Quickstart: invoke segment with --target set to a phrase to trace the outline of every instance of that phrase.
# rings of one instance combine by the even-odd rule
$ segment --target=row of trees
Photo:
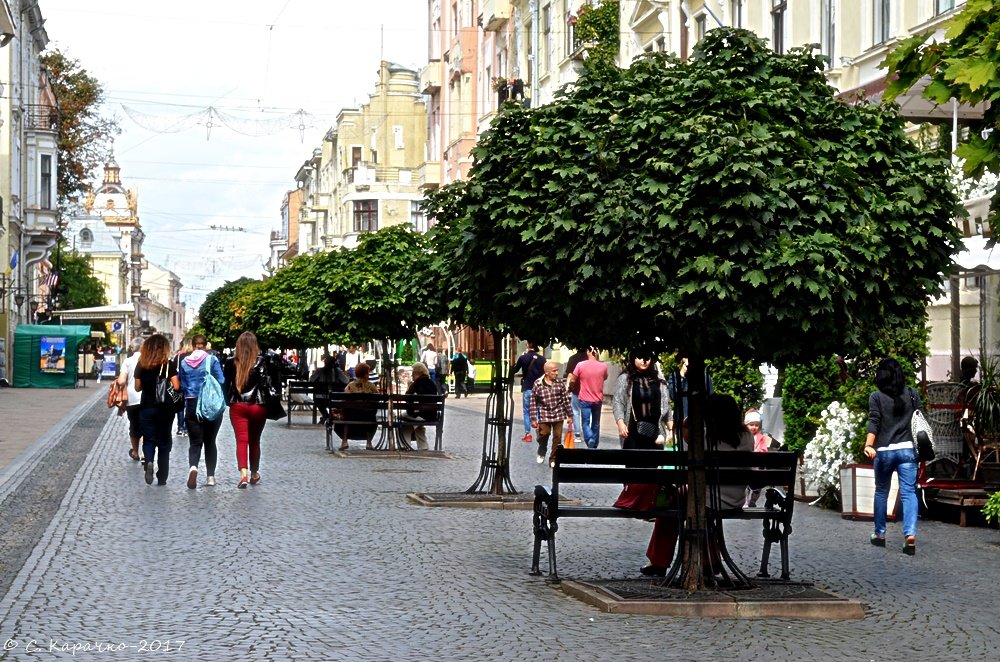
[[[363,237],[356,250],[300,257],[270,280],[213,295],[202,312],[207,331],[220,341],[247,327],[274,343],[318,343],[407,336],[421,323],[444,319],[546,343],[626,349],[640,345],[679,350],[690,357],[690,379],[697,384],[706,358],[723,355],[787,365],[833,354],[853,357],[895,329],[910,329],[924,319],[926,302],[950,268],[959,237],[952,221],[960,208],[948,182],[947,161],[919,149],[904,133],[904,121],[889,107],[841,104],[825,81],[822,58],[806,48],[778,56],[747,30],[720,29],[709,32],[686,62],[666,54],[646,54],[627,69],[591,67],[552,103],[534,110],[507,103],[474,149],[475,165],[468,180],[448,185],[430,195],[425,210],[437,223],[427,238],[394,228]],[[685,586],[702,587],[700,537],[691,535],[684,542]],[[692,453],[701,453],[701,402],[692,399]],[[690,526],[705,529],[704,513],[695,510],[691,499]],[[691,494],[704,493],[704,474],[693,472]],[[225,307],[219,324],[203,313]]]

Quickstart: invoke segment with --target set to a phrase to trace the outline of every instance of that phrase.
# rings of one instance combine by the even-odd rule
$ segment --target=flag
[[[56,287],[59,281],[59,273],[56,271],[52,271],[45,276],[44,283],[51,291]]]
[[[9,265],[5,270],[5,274],[9,276],[11,275],[13,269],[17,267],[19,255],[19,251],[17,248],[12,255]]]

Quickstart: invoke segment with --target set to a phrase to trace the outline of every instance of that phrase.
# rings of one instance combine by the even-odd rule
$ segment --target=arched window
[[[80,231],[79,236],[81,247],[86,248],[92,244],[93,240],[93,232],[88,228],[84,228]]]

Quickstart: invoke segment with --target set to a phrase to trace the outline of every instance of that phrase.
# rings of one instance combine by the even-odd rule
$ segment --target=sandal
[[[247,487],[248,483],[247,470],[242,468],[240,480],[237,486],[240,489],[244,489]]]
[[[140,456],[139,458],[138,452],[132,449],[129,449],[128,454],[130,458],[134,461],[140,461]]]
[[[903,553],[907,555],[914,556],[915,554],[915,536],[908,536],[905,540],[902,550]]]
[[[253,472],[250,477],[250,484],[253,485],[260,483],[261,479],[261,475],[257,472]]]

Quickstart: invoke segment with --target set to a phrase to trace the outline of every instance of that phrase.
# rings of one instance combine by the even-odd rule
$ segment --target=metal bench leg
[[[781,527],[781,538],[780,545],[782,560],[782,570],[781,579],[788,581],[790,578],[788,537],[791,532],[791,528],[790,524],[778,523]]]
[[[763,529],[762,533],[764,540],[764,544],[761,559],[760,569],[757,576],[763,578],[769,578],[770,576],[768,569],[769,563],[769,559],[772,543],[780,540],[780,534],[776,529],[776,522],[766,518],[763,522]]]

